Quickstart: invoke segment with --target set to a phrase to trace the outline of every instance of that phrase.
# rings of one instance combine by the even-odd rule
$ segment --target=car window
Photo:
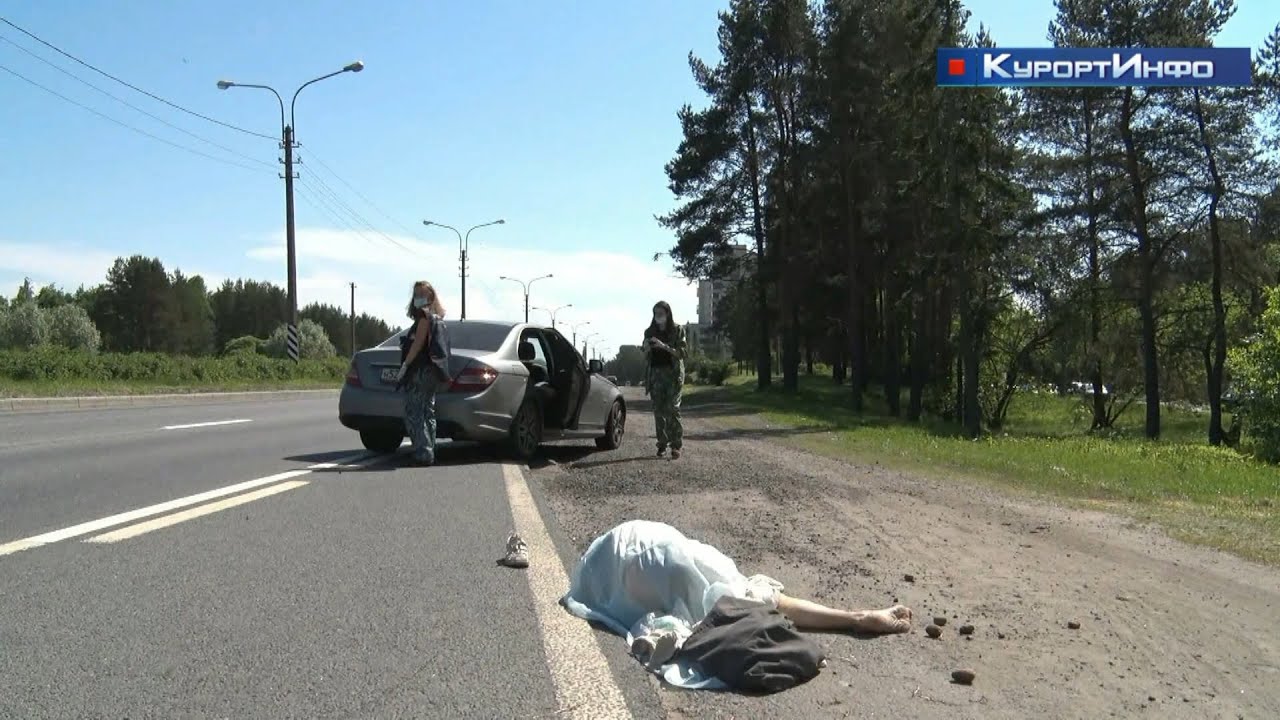
[[[509,324],[478,321],[446,321],[451,348],[490,352],[498,350],[506,340],[512,328]],[[383,342],[379,347],[398,347],[400,338],[409,330],[405,328]]]
[[[547,349],[543,339],[538,333],[531,331],[526,331],[521,340],[529,342],[533,346],[535,356],[533,362],[549,370],[550,366]]]

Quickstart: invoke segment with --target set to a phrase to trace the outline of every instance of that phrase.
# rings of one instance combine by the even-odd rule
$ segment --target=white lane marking
[[[253,422],[252,419],[234,419],[230,420],[216,421],[166,426],[162,427],[163,430],[177,430],[198,428],[220,426]]]
[[[117,525],[121,525],[282,481],[308,474],[315,470],[335,468],[365,457],[366,453],[358,453],[332,462],[313,465],[305,469],[289,471],[232,485],[102,518],[73,526],[0,545],[0,556],[100,531]]]
[[[569,587],[569,578],[555,551],[554,546],[520,469],[515,465],[503,463],[503,473],[516,531],[531,547],[529,567],[525,570],[534,601],[547,661],[561,710],[558,715],[586,720],[631,719],[626,702],[598,645],[590,624],[571,615],[560,605],[560,600]]]
[[[85,542],[100,543],[112,543],[132,538],[145,533],[165,528],[189,520],[211,514],[309,484],[304,480],[292,480],[250,492],[138,523],[86,539]]]

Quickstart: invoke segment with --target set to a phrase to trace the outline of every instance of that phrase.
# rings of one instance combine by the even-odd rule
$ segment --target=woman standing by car
[[[672,459],[677,459],[681,456],[683,433],[680,410],[684,377],[684,360],[686,348],[686,339],[683,327],[676,324],[672,316],[670,305],[664,301],[659,301],[653,308],[653,320],[645,331],[642,346],[647,361],[646,390],[653,404],[658,455],[662,457],[670,446]]]
[[[413,460],[420,465],[432,465],[435,459],[436,433],[435,396],[440,383],[448,381],[448,346],[442,321],[445,311],[432,285],[426,281],[418,281],[414,285],[407,313],[414,324],[402,339],[402,362],[397,375],[397,386],[407,385],[404,419],[407,433],[412,443]]]

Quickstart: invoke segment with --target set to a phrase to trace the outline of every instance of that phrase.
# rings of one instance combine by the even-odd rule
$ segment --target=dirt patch
[[[1163,718],[1280,717],[1280,571],[1179,542],[1116,515],[1072,509],[1014,496],[960,480],[926,477],[819,457],[772,440],[801,432],[718,407],[703,416],[687,411],[685,455],[678,461],[657,458],[645,404],[634,397],[624,449],[534,471],[562,525],[580,551],[598,534],[627,519],[662,520],[727,552],[747,574],[762,572],[783,581],[790,593],[840,607],[883,607],[899,601],[913,608],[918,622],[908,635],[867,640],[837,635],[818,636],[832,662],[818,679],[796,690],[766,698],[666,689],[653,681],[671,717],[743,717],[1090,718],[1146,715]],[[950,619],[937,640],[928,639],[923,628],[935,615]],[[952,680],[957,667],[975,671],[972,686]],[[969,636],[956,631],[972,624]]]

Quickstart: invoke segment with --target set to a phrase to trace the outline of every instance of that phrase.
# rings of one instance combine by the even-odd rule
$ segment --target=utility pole
[[[429,220],[423,220],[423,225],[439,227],[453,231],[458,238],[459,243],[460,282],[461,296],[461,319],[466,319],[466,288],[467,266],[469,254],[469,236],[473,230],[489,226],[506,224],[504,218],[474,226],[467,230],[465,235],[454,227]]]
[[[285,172],[287,263],[288,302],[290,309],[290,318],[286,341],[290,357],[296,362],[299,356],[299,339],[298,334],[299,316],[297,292],[296,263],[296,240],[295,221],[293,153],[294,143],[292,125],[285,125],[283,129],[283,149]]]
[[[353,356],[357,350],[356,343],[356,326],[355,303],[355,295],[356,283],[350,282],[351,294],[350,328],[351,346],[351,351]]]
[[[287,274],[289,313],[286,340],[286,349],[290,358],[296,362],[299,358],[299,315],[297,297],[295,214],[293,182],[295,178],[293,167],[295,146],[294,135],[296,101],[300,92],[309,85],[348,72],[360,73],[365,66],[362,62],[356,61],[339,70],[306,82],[294,91],[287,118],[282,97],[275,89],[265,85],[241,83],[225,80],[217,81],[217,87],[221,90],[237,87],[258,89],[271,92],[277,99],[280,107],[286,207]]]
[[[524,299],[524,322],[529,323],[529,309],[530,287],[535,281],[554,277],[553,273],[528,280],[527,282],[519,279],[505,276],[500,276],[499,280],[505,280],[515,282],[521,285]]]

